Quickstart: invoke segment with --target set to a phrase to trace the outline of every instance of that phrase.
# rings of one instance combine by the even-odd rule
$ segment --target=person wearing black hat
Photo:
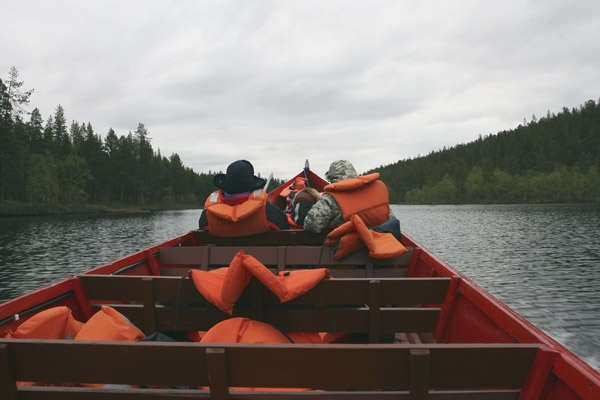
[[[260,233],[270,230],[289,229],[289,223],[285,214],[277,207],[266,201],[266,194],[263,189],[267,181],[254,175],[254,169],[251,163],[245,160],[238,160],[228,166],[226,174],[216,174],[214,178],[214,184],[219,189],[211,194],[205,202],[204,209],[199,220],[199,229],[206,230],[217,236],[244,236],[249,234]]]

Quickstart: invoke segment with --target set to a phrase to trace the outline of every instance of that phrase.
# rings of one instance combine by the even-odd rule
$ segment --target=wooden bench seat
[[[195,240],[198,245],[203,245],[210,244],[218,246],[283,246],[308,245],[319,246],[323,244],[328,232],[316,233],[300,230],[285,230],[271,231],[259,234],[236,237],[222,237],[214,236],[206,231],[200,230],[194,230],[193,233]]]
[[[376,279],[354,278],[323,280],[308,292],[292,301],[283,303],[256,279],[251,280],[250,284],[236,303],[233,315],[271,323],[288,332],[334,332],[367,333],[370,342],[375,343],[383,332],[434,332],[451,278],[394,278]],[[102,305],[109,305],[123,314],[147,334],[157,332],[207,330],[229,316],[205,300],[198,292],[191,279],[173,277],[106,276],[85,274],[78,276],[95,312]]]
[[[323,399],[502,399],[535,398],[541,388],[537,375],[542,371],[549,371],[556,352],[538,344],[451,344],[377,343],[382,332],[431,332],[435,327],[449,288],[455,278],[354,278],[325,280],[297,299],[283,304],[257,280],[253,279],[236,304],[233,316],[245,316],[274,324],[287,332],[366,332],[370,344],[245,344],[137,342],[102,342],[0,339],[0,392],[2,399],[57,400],[85,399],[105,400],[117,398],[126,400],[175,399]],[[105,304],[115,308],[148,334],[158,331],[207,330],[216,323],[229,317],[207,302],[197,291],[189,278],[171,277],[115,276],[84,274],[77,276],[93,310]],[[111,385],[106,387],[16,386],[17,381],[49,383],[67,383],[80,382]],[[311,391],[239,391],[231,388],[305,388]]]
[[[5,400],[92,399],[97,400],[120,399],[128,400],[171,399],[297,399],[301,398],[324,399],[517,399],[521,391],[531,391],[529,377],[534,361],[544,349],[537,344],[505,344],[351,345],[233,344],[101,342],[0,339],[0,392]],[[121,385],[117,387],[16,386],[16,381],[52,383],[76,382]],[[245,392],[228,389],[232,388],[309,388],[311,392]],[[149,389],[133,388],[128,385],[153,386]]]
[[[328,267],[334,277],[399,277],[407,275],[407,271],[412,259],[413,249],[409,247],[409,252],[400,256],[386,259],[376,259],[369,257],[367,249],[362,249],[341,260],[335,260],[333,248],[317,246],[243,246],[244,252],[256,258],[266,266],[275,271],[280,271],[286,269],[314,267]],[[179,247],[159,247],[159,267],[162,275],[183,275],[191,268],[212,269],[229,265],[235,254],[240,251],[241,246],[183,246]]]

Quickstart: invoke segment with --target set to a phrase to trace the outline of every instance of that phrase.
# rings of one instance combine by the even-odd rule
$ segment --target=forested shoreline
[[[398,204],[553,203],[600,203],[600,104],[590,100],[578,108],[564,108],[557,115],[548,111],[547,115],[539,119],[533,116],[515,129],[479,137],[476,141],[433,152],[425,156],[399,161],[394,164],[380,167],[368,172],[381,172],[381,178],[390,188],[390,202]]]
[[[125,134],[117,134],[112,128],[103,136],[95,131],[90,122],[82,123],[75,120],[68,124],[61,104],[45,121],[37,108],[26,111],[34,90],[24,90],[17,71],[13,66],[6,80],[0,80],[0,215],[9,215],[78,212],[101,212],[202,207],[205,199],[214,189],[213,182],[214,172],[198,173],[185,166],[177,153],[166,157],[152,147],[150,133],[143,123],[139,123],[136,129]],[[379,172],[390,191],[390,202],[398,204],[524,203],[600,202],[600,104],[590,100],[578,108],[564,109],[558,114],[549,113],[539,120],[534,116],[513,130],[488,135],[475,141],[374,169],[367,172]],[[282,183],[281,179],[274,179],[271,186]]]
[[[121,210],[193,207],[201,207],[207,195],[214,189],[213,180],[214,173],[198,173],[184,166],[178,154],[174,153],[168,157],[153,149],[148,131],[142,122],[135,131],[119,135],[111,128],[104,137],[94,131],[91,123],[80,123],[74,120],[68,126],[63,108],[60,104],[44,123],[39,109],[35,108],[29,113],[24,110],[34,90],[22,91],[23,81],[19,81],[18,72],[13,67],[6,82],[0,80],[0,199],[7,210],[43,210],[43,206],[56,212],[63,210],[95,210],[85,204],[104,205],[104,210],[117,209]],[[33,207],[15,206],[7,203],[27,203]]]

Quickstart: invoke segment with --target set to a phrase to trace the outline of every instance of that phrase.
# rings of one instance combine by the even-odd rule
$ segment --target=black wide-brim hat
[[[229,194],[236,194],[254,191],[254,190],[261,189],[265,186],[266,182],[265,180],[254,175],[254,169],[251,163],[246,160],[239,160],[232,163],[228,166],[226,174],[216,174],[214,178],[214,185]]]

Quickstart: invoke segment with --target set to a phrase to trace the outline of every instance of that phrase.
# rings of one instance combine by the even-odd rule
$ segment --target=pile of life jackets
[[[4,337],[20,339],[63,339],[86,340],[105,340],[136,341],[145,338],[145,334],[131,323],[121,314],[111,307],[103,306],[85,323],[78,321],[74,318],[70,309],[65,306],[59,306],[42,311],[33,316],[23,323],[14,331],[8,330]]]
[[[131,341],[138,341],[146,337],[144,333],[136,327],[120,313],[111,307],[103,306],[85,323],[79,321],[74,318],[70,309],[65,306],[58,306],[39,312],[21,324],[15,331],[9,330],[5,333],[4,338],[23,339],[67,339],[91,341],[104,340]],[[20,386],[53,386],[55,385],[35,382],[16,382]],[[103,387],[103,384],[90,384],[82,383],[74,386]]]
[[[241,249],[233,258],[229,266],[209,271],[197,270],[190,270],[189,274],[199,292],[210,302],[227,314],[231,315],[235,303],[246,287],[253,276],[260,281],[284,302],[289,301],[305,293],[322,280],[330,277],[329,270],[325,268],[290,271],[281,271],[277,277],[269,269],[253,256],[245,254]]]
[[[323,279],[329,279],[329,271],[325,268],[282,272],[278,277],[255,258],[241,251],[236,254],[228,267],[211,271],[191,270],[190,274],[198,290],[206,299],[231,316],[235,303],[251,279],[255,277],[271,290],[284,302],[289,301],[308,291]],[[41,311],[20,324],[16,330],[6,330],[4,337],[18,339],[65,339],[94,341],[98,340],[137,341],[148,339],[143,332],[136,327],[123,315],[109,306],[103,306],[84,324],[73,317],[71,309],[65,306],[58,306]],[[190,332],[188,336],[194,340],[203,343],[217,342],[222,343],[329,343],[341,337],[343,333],[312,332],[306,333],[299,332],[286,333],[269,324],[245,318],[230,318],[217,324],[205,332]],[[236,390],[312,390],[303,388],[295,389],[231,388]],[[18,382],[19,385],[36,386],[49,384],[33,382]],[[81,383],[74,386],[101,387],[106,385]]]
[[[190,270],[189,273],[198,291],[210,302],[227,314],[232,315],[234,305],[252,278],[256,278],[284,302],[290,301],[307,292],[324,279],[330,279],[329,270],[325,268],[289,271],[283,271],[276,275],[255,258],[241,250],[233,258],[229,266],[211,271]],[[15,330],[6,331],[4,337],[19,339],[67,339],[93,341],[98,340],[139,341],[147,338],[145,334],[131,323],[128,319],[111,307],[104,306],[85,323],[76,320],[67,306],[60,306],[41,311],[24,322]],[[190,332],[188,336],[193,340],[203,343],[312,343],[319,344],[330,343],[342,337],[345,333],[315,332],[284,332],[269,324],[244,318],[230,318],[217,324],[205,332]],[[380,232],[367,228],[358,215],[353,215],[349,221],[330,233],[327,238],[326,245],[337,246],[335,256],[341,258],[364,246],[369,248],[371,257],[391,257],[407,251],[394,234],[386,231]],[[264,388],[231,388],[242,390],[264,390]],[[19,382],[20,385],[41,385],[33,382]],[[101,387],[104,385],[88,384],[79,384],[83,386]],[[269,389],[272,390],[312,390],[300,388],[301,389]]]
[[[290,271],[282,271],[277,277],[270,270],[254,257],[239,251],[232,260],[229,266],[211,271],[193,270],[189,272],[197,289],[207,300],[226,313],[231,315],[235,303],[242,293],[252,277],[255,277],[280,298],[282,302],[290,301],[307,292],[322,280],[330,278],[329,270],[325,268]],[[21,339],[57,339],[138,341],[145,338],[145,334],[120,313],[109,306],[104,306],[85,323],[79,321],[74,318],[70,309],[66,305],[43,310],[20,324],[16,330],[7,330],[3,337]],[[296,333],[284,334],[267,324],[246,319],[233,318],[215,326],[199,339],[204,342],[282,343],[296,342],[307,343],[326,343],[334,339],[332,335],[325,333],[312,335],[304,333]],[[237,329],[231,329],[231,324],[236,324]],[[233,341],[231,334],[238,338]],[[245,335],[251,335],[249,340]],[[264,332],[262,339],[260,332]]]
[[[229,266],[209,271],[197,270],[190,270],[189,273],[199,293],[210,302],[224,312],[231,315],[235,304],[253,276],[275,294],[284,302],[290,301],[307,292],[322,280],[330,278],[329,270],[325,268],[288,271],[281,271],[278,275],[274,275],[267,267],[254,257],[240,250],[233,258]],[[248,343],[329,343],[342,337],[345,333],[311,332],[299,332],[283,333],[270,325],[242,318],[233,318],[216,325],[207,332],[189,332],[188,337],[194,341],[205,342]]]
[[[404,245],[400,242],[401,237],[399,221],[394,218],[385,222],[378,226],[369,229],[358,214],[351,216],[350,220],[341,225],[327,235],[324,245],[335,248],[334,258],[339,260],[362,248],[367,247],[369,250],[369,256],[373,258],[388,258],[395,257],[408,252]]]

